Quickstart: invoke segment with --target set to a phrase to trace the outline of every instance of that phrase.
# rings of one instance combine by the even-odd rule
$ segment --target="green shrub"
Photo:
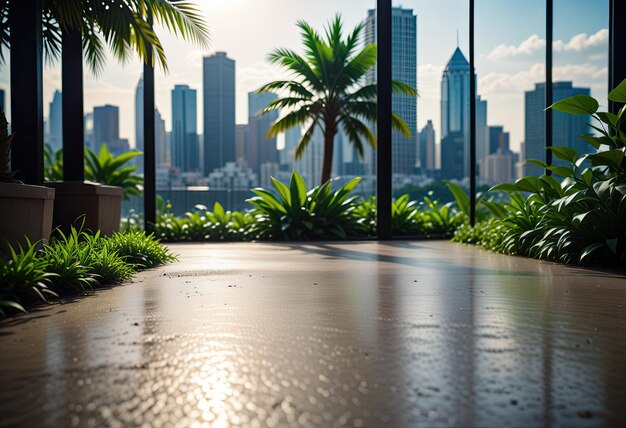
[[[258,228],[258,238],[265,239],[302,240],[339,238],[344,239],[350,236],[358,236],[363,234],[364,228],[355,218],[352,214],[355,208],[355,203],[358,197],[349,195],[360,182],[360,178],[354,178],[334,192],[331,187],[331,181],[307,191],[306,184],[302,178],[297,172],[293,171],[290,182],[288,186],[273,178],[272,182],[276,192],[260,188],[252,189],[257,196],[247,200],[255,207],[254,213]]]
[[[130,231],[123,233],[115,233],[108,239],[107,243],[109,250],[113,251],[127,263],[136,268],[151,268],[169,262],[175,261],[176,257],[165,247],[160,244],[158,240],[154,238],[153,234],[148,234],[144,231]]]
[[[626,135],[622,129],[626,107],[622,107],[617,115],[607,112],[598,112],[598,102],[590,96],[578,95],[557,102],[549,107],[565,113],[591,115],[599,125],[589,125],[598,132],[598,136],[585,135],[580,136],[595,149],[595,153],[582,155],[567,147],[550,147],[556,158],[564,161],[565,165],[548,166],[544,162],[536,160],[530,161],[560,177],[560,181],[551,176],[525,177],[512,184],[502,184],[495,186],[491,190],[509,192],[510,202],[504,205],[484,204],[497,216],[504,230],[493,243],[493,249],[509,254],[515,254],[567,263],[595,263],[626,266]],[[626,103],[626,80],[609,93],[609,100],[620,103]]]
[[[102,237],[99,232],[93,235],[73,229],[66,235],[59,231],[55,231],[55,236],[45,245],[33,244],[24,249],[20,247],[18,251],[10,247],[8,257],[0,258],[0,316],[16,310],[24,311],[23,304],[38,300],[46,301],[46,297],[88,291],[100,285],[114,283],[132,275],[135,271],[175,260],[174,256],[151,235],[135,231],[116,234],[110,237]]]
[[[46,301],[48,296],[58,296],[55,292],[49,289],[56,274],[46,271],[46,265],[45,260],[38,256],[35,245],[29,245],[25,249],[20,246],[17,251],[9,245],[9,256],[5,259],[0,257],[0,316],[6,315],[6,310],[17,310],[25,312],[25,308],[18,302],[39,299]]]

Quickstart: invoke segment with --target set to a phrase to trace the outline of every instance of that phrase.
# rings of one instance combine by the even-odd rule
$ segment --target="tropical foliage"
[[[116,156],[109,150],[106,144],[103,143],[98,154],[88,148],[85,149],[85,178],[86,180],[108,185],[122,187],[124,191],[124,198],[127,199],[133,196],[142,194],[143,189],[143,178],[136,173],[137,167],[128,163],[143,153],[136,151],[129,151]],[[46,146],[44,156],[45,176],[47,180],[63,180],[63,166],[62,149],[53,153],[49,146]]]
[[[26,247],[13,248],[9,246],[7,257],[0,257],[0,316],[16,311],[25,311],[25,305],[43,301],[69,293],[84,293],[102,285],[111,284],[127,278],[137,271],[175,260],[175,257],[152,236],[142,232],[132,232],[115,234],[110,237],[104,237],[97,233],[93,235],[73,229],[66,235],[58,231],[49,244],[42,245],[28,243]]]
[[[256,196],[247,201],[255,207],[253,214],[258,225],[258,239],[274,239],[297,240],[339,238],[344,238],[360,235],[363,230],[361,219],[356,219],[352,214],[358,197],[350,195],[359,182],[361,178],[354,178],[336,190],[332,191],[332,181],[328,181],[321,186],[315,187],[307,191],[306,183],[300,175],[294,171],[288,186],[272,177],[274,191],[261,188],[252,189]]]
[[[116,2],[93,0],[43,0],[43,31],[44,51],[48,60],[53,61],[61,57],[61,38],[63,30],[81,30],[85,60],[92,72],[97,75],[103,71],[106,60],[105,46],[108,46],[114,57],[122,63],[127,62],[134,53],[144,62],[148,62],[151,51],[163,70],[167,70],[167,58],[156,28],[161,27],[175,35],[204,47],[208,46],[209,36],[208,29],[199,8],[192,0],[121,0]],[[0,47],[10,48],[10,31],[8,19],[10,0],[0,0]],[[3,55],[4,49],[0,49],[0,60],[4,60]]]
[[[362,84],[366,75],[376,63],[377,53],[376,45],[369,45],[359,50],[363,28],[363,24],[357,25],[351,33],[344,38],[342,18],[338,14],[327,26],[323,36],[303,20],[297,23],[305,50],[303,55],[289,49],[281,48],[274,50],[269,57],[270,62],[284,68],[294,78],[271,82],[262,87],[259,92],[278,92],[285,95],[271,102],[262,112],[277,110],[288,111],[272,125],[267,136],[272,138],[294,127],[307,127],[295,152],[296,159],[300,158],[312,140],[316,129],[320,129],[324,139],[324,154],[321,178],[322,186],[329,181],[331,172],[335,137],[341,129],[359,155],[364,155],[364,142],[375,148],[377,144],[377,138],[368,125],[377,120],[377,83]],[[415,89],[395,80],[392,85],[393,91],[413,97],[417,94]],[[395,128],[409,137],[409,128],[399,116],[393,114],[392,124]]]
[[[598,134],[580,136],[591,145],[596,152],[581,155],[571,148],[561,147],[550,148],[555,156],[567,165],[549,166],[539,160],[532,162],[558,176],[560,180],[548,175],[523,177],[514,184],[499,184],[491,190],[508,192],[510,199],[506,204],[485,203],[497,218],[486,228],[482,225],[476,226],[491,231],[490,236],[482,236],[478,233],[465,230],[454,239],[466,242],[475,240],[488,248],[508,254],[515,254],[567,263],[596,263],[626,266],[626,134],[623,129],[625,106],[616,114],[598,111],[599,103],[590,96],[578,95],[560,101],[549,107],[565,113],[591,115],[595,121],[591,126]],[[619,103],[626,103],[626,80],[609,93],[609,100]]]

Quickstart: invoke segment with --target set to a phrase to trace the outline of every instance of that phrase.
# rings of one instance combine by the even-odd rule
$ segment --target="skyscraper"
[[[171,138],[172,166],[179,168],[181,172],[190,172],[199,171],[199,153],[197,129],[197,99],[196,90],[191,88],[187,85],[176,85],[172,91],[172,134]]]
[[[55,90],[52,100],[49,105],[49,118],[48,122],[49,126],[49,139],[46,143],[50,145],[51,149],[55,152],[62,148],[63,143],[62,110],[62,92]]]
[[[477,96],[476,101],[476,160],[478,161],[485,158],[489,153],[489,134],[487,122],[487,101],[482,99],[481,96]],[[468,148],[466,156],[469,156],[469,138],[466,144]]]
[[[295,161],[295,154],[296,150],[301,138],[302,132],[301,127],[297,126],[290,129],[285,132],[284,141],[284,147],[280,154],[280,163],[284,171],[285,170],[290,171],[294,169]]]
[[[436,169],[436,154],[435,152],[436,148],[435,144],[436,135],[432,121],[428,120],[425,126],[419,133],[419,153],[420,167],[422,174]]]
[[[545,83],[537,83],[534,90],[525,92],[525,146],[524,160],[534,159],[545,160],[545,117],[544,113],[545,103]],[[589,133],[587,125],[591,118],[587,115],[571,115],[553,110],[553,146],[559,146],[568,147],[576,150],[581,154],[590,152],[591,147],[578,136]],[[574,87],[571,81],[553,82],[553,97],[554,101],[577,95],[590,95],[590,88]],[[543,170],[537,166],[530,164],[525,165],[525,175],[543,175]],[[563,164],[560,160],[553,158],[553,164]]]
[[[259,114],[268,104],[277,98],[277,94],[269,93],[257,94],[255,91],[248,93],[248,135],[246,147],[244,151],[244,158],[247,162],[248,166],[260,177],[261,175],[260,166],[266,163],[278,163],[277,138],[267,139],[267,133],[272,123],[278,119],[278,111],[273,111],[263,114]]]
[[[118,143],[119,137],[119,110],[118,106],[108,105],[103,106],[98,106],[94,107],[93,116],[93,143],[94,151],[99,152],[101,146],[104,142],[110,148]]]
[[[442,173],[444,177],[457,178],[462,178],[468,175],[469,166],[467,161],[469,154],[469,146],[470,96],[469,92],[470,76],[469,64],[458,46],[444,69],[441,85],[441,134],[442,144],[441,157]],[[454,134],[455,148],[459,141],[459,136],[462,140],[463,148],[461,158],[455,151],[454,162],[461,162],[461,165],[452,165],[450,160],[444,159],[451,154],[444,148],[444,142],[449,134]],[[457,177],[459,170],[463,172],[461,177]],[[447,143],[450,145],[452,140]]]
[[[155,162],[157,167],[165,167],[169,164],[168,160],[167,151],[167,136],[165,128],[165,122],[157,108],[155,110]]]
[[[228,162],[235,162],[235,61],[227,57],[226,52],[216,52],[215,54],[203,59],[203,89],[204,125],[204,174],[208,176],[210,172],[223,166]]]
[[[392,12],[393,25],[392,30],[392,78],[415,88],[417,84],[417,31],[416,16],[411,9],[406,9],[399,7],[393,7]],[[392,166],[394,174],[413,174],[416,165],[417,153],[417,101],[415,97],[393,93],[392,98],[392,110],[402,118],[407,124],[412,136],[408,138],[395,131],[392,135]],[[376,44],[376,9],[370,9],[365,22],[365,45]],[[368,72],[366,80],[368,84],[376,81],[376,66]],[[373,150],[366,149],[367,157],[374,159]],[[372,172],[376,169],[372,167]]]
[[[143,115],[144,107],[143,102],[144,98],[143,96],[144,92],[143,77],[143,73],[140,78],[136,87],[135,96],[135,146],[136,150],[143,152],[144,148],[144,113]],[[139,162],[139,170],[143,170],[143,162]]]
[[[500,149],[505,152],[508,152],[510,149],[510,136],[509,132],[504,132],[503,126],[489,126],[489,154],[495,153]]]

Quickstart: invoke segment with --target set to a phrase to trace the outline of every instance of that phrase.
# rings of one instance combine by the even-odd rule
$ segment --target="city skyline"
[[[376,4],[354,0],[346,0],[338,4],[329,0],[320,0],[310,7],[293,7],[293,3],[285,0],[273,0],[269,2],[207,0],[199,3],[212,31],[210,49],[202,50],[161,31],[163,43],[170,62],[170,73],[166,75],[158,68],[156,74],[156,103],[166,121],[166,130],[171,131],[170,89],[176,84],[185,83],[201,90],[202,57],[219,50],[227,51],[237,62],[237,124],[247,123],[247,92],[279,76],[266,60],[268,52],[277,45],[300,49],[295,21],[304,17],[316,28],[321,28],[335,12],[342,12],[348,28],[361,21],[366,11]],[[495,0],[482,0],[476,3],[476,63],[478,79],[478,93],[490,102],[490,122],[504,125],[511,132],[511,148],[517,151],[524,137],[524,92],[534,88],[534,84],[544,79],[544,3],[538,1],[506,2]],[[554,80],[573,80],[575,85],[588,87],[601,104],[606,103],[608,11],[608,0],[600,0],[590,3],[583,0],[555,1],[554,35],[555,39]],[[467,52],[467,0],[450,0],[442,4],[421,0],[402,1],[402,7],[415,9],[418,23],[418,89],[420,93],[417,125],[420,130],[430,118],[439,130],[439,79],[450,52],[457,43],[457,29],[461,47]],[[85,112],[91,111],[94,106],[115,102],[120,107],[120,134],[134,145],[133,94],[135,87],[127,82],[136,82],[141,74],[142,65],[136,60],[131,60],[125,66],[109,60],[103,74],[96,78],[85,72]],[[60,88],[60,68],[58,64],[44,68],[44,103],[51,102],[54,91]],[[8,61],[0,72],[0,88],[7,90],[7,102],[10,98],[8,84]],[[254,35],[254,39],[233,36],[244,30]],[[201,104],[198,109],[199,133],[203,132]]]

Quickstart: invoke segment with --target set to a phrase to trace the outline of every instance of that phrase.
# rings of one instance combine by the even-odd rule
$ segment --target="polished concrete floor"
[[[137,275],[133,282],[73,301],[55,305],[0,323],[0,425],[7,426],[351,426],[497,426],[626,426],[626,277],[617,273],[593,271],[489,253],[479,249],[441,241],[283,244],[253,243],[171,245],[181,262]]]

